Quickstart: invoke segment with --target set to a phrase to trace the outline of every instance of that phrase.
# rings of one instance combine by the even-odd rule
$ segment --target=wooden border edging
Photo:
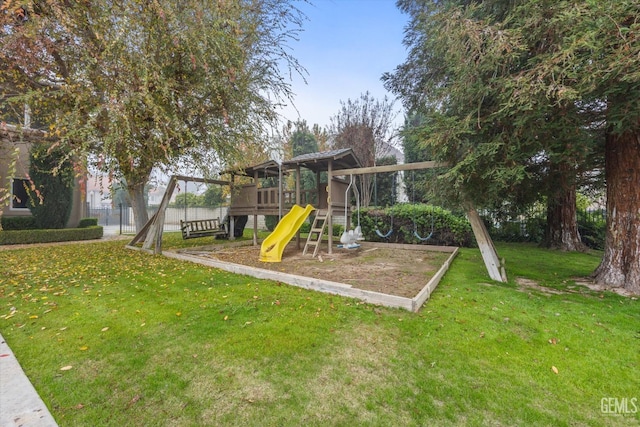
[[[319,279],[300,276],[264,269],[225,262],[199,256],[167,251],[161,253],[166,257],[200,264],[236,274],[240,274],[262,279],[277,281],[302,288],[336,295],[358,299],[365,302],[395,308],[400,308],[416,313],[431,295],[448,269],[460,248],[452,247],[421,245],[391,244],[376,244],[368,241],[364,246],[371,246],[392,247],[400,249],[431,250],[442,252],[450,252],[451,254],[436,273],[415,297],[408,298],[355,288],[351,285]]]
[[[429,281],[421,291],[412,299],[413,303],[412,311],[417,312],[426,301],[426,300],[430,298],[431,293],[435,290],[443,276],[448,270],[454,259],[457,255],[459,251],[459,247],[455,247],[455,248],[445,262],[436,273]]]

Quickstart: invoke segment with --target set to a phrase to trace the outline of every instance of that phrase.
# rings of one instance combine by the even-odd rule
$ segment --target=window
[[[28,199],[27,188],[29,188],[29,180],[25,179],[15,178],[12,181],[12,196],[11,209],[28,209]]]

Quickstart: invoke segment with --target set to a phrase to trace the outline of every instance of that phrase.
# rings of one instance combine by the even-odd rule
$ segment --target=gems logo
[[[624,398],[609,397],[601,398],[601,413],[609,415],[632,415],[638,413],[638,398],[635,397],[631,398],[624,397]]]

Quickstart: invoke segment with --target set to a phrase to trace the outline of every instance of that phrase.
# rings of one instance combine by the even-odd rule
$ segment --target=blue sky
[[[393,101],[393,95],[385,90],[380,79],[384,72],[392,71],[406,59],[406,50],[402,44],[403,32],[408,18],[397,9],[394,0],[314,0],[312,4],[301,4],[297,5],[307,16],[299,41],[290,43],[293,54],[308,72],[307,84],[299,77],[294,78],[292,85],[295,95],[295,103],[300,115],[311,126],[316,123],[322,126],[329,125],[331,117],[339,112],[341,101],[354,100],[368,90],[374,98],[382,100],[386,94]],[[286,108],[283,113],[287,119],[295,121],[298,117],[293,108]],[[396,109],[400,110],[401,104],[396,100]],[[400,114],[396,123],[403,122]]]

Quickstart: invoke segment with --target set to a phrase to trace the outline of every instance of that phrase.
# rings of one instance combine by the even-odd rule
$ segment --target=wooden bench
[[[197,238],[209,236],[218,236],[227,235],[228,233],[225,226],[221,224],[219,218],[214,219],[208,219],[184,221],[179,221],[183,239]]]

